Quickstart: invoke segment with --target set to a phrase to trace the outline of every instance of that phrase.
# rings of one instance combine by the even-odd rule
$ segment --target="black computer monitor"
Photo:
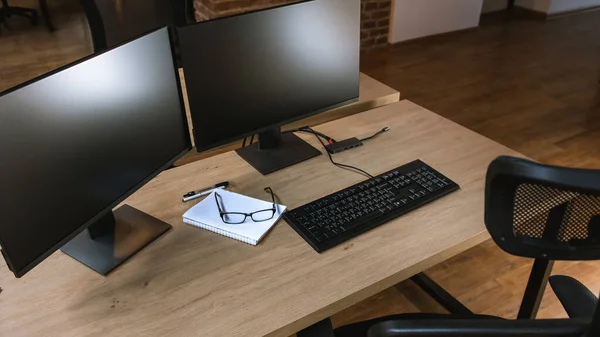
[[[314,0],[195,24],[179,29],[179,40],[197,150],[202,151],[258,133],[259,143],[237,150],[238,154],[263,174],[269,173],[320,154],[319,151],[292,134],[281,134],[280,126],[358,100],[359,87],[360,0]]]
[[[19,278],[59,248],[76,259],[104,275],[169,229],[170,225],[126,205],[111,211],[122,201],[192,148],[177,73],[174,63],[169,35],[166,27],[104,53],[80,61],[0,94],[0,245],[7,265]]]

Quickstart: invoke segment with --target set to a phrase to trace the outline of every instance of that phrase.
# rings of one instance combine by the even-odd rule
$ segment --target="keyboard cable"
[[[283,132],[281,133],[301,132],[309,133],[315,135],[319,136],[326,140],[329,144],[336,143],[337,141],[331,137],[328,136],[320,132],[316,131],[312,129],[308,126],[304,126],[297,129],[289,130]]]
[[[369,178],[374,178],[374,176],[363,170],[357,167],[345,164],[335,162],[327,149],[325,144],[320,137],[320,135],[324,135],[316,131],[309,127],[304,127],[298,130],[299,131],[307,132],[314,134],[321,144],[325,150],[325,152],[328,156],[333,165],[343,169],[349,170],[349,171],[361,174]]]
[[[300,128],[291,130],[283,131],[282,134],[285,133],[302,132],[314,134],[317,134],[322,137],[330,144],[334,143],[337,141],[336,140],[319,132],[313,130],[311,131],[306,130],[304,129],[308,127],[302,127]],[[243,140],[242,147],[246,147],[247,140],[246,136]],[[252,144],[254,140],[254,134],[249,141],[248,146]]]
[[[357,167],[345,164],[339,163],[334,161],[331,155],[327,150],[325,144],[321,138],[325,139],[329,144],[335,143],[336,140],[320,132],[314,130],[308,126],[304,126],[297,129],[285,131],[281,133],[299,132],[303,132],[313,134],[319,141],[323,147],[328,157],[332,164],[340,168],[348,170],[352,172],[361,174],[369,178],[375,177],[364,170]],[[389,130],[390,128],[386,127],[375,134],[364,139],[367,140],[375,137],[380,134]],[[242,147],[246,147],[247,138],[244,138]],[[252,143],[254,136],[252,136],[249,144],[253,144]]]
[[[290,130],[284,131],[281,133],[300,132],[304,132],[313,134],[321,137],[327,141],[330,144],[336,143],[337,141],[331,137],[319,132],[312,129],[308,126],[304,126],[297,129]],[[384,127],[384,128],[372,135],[371,136],[360,139],[361,142],[363,142],[374,138],[385,132],[389,131],[391,129],[388,127]],[[247,142],[247,136],[243,140],[242,147],[245,147]],[[252,144],[254,139],[254,135],[253,134],[248,145]]]

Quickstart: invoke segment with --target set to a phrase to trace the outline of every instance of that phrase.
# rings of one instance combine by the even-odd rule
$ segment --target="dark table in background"
[[[36,9],[29,8],[10,6],[7,0],[1,0],[2,7],[0,9],[0,24],[4,22],[8,17],[15,16],[19,16],[24,17],[29,19],[32,25],[38,25],[38,15]],[[43,18],[49,31],[53,31],[54,27],[51,21],[46,0],[39,0],[39,5],[41,13]]]
[[[190,20],[192,0],[130,0],[126,1],[108,0],[79,0],[85,11],[90,27],[95,52],[101,51],[137,37],[157,28],[169,25],[176,26],[183,26]]]

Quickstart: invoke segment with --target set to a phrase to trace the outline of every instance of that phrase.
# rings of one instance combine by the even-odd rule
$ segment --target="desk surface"
[[[125,202],[173,225],[174,229],[149,246],[106,278],[102,277],[60,252],[54,254],[21,279],[14,279],[4,264],[0,262],[0,325],[5,336],[88,336],[158,335],[164,336],[287,336],[403,280],[485,240],[488,236],[483,223],[484,180],[487,164],[500,154],[519,155],[513,151],[408,101],[402,101],[321,125],[315,129],[341,139],[354,136],[366,136],[386,126],[392,128],[389,132],[368,142],[362,147],[336,155],[337,161],[358,166],[374,175],[419,158],[460,184],[460,190],[321,254],[317,253],[282,220],[274,228],[258,246],[252,246],[182,223],[181,215],[194,204],[180,202],[181,195],[188,190],[224,180],[233,182],[232,190],[264,199],[263,187],[270,186],[284,205],[293,208],[362,180],[360,175],[334,167],[324,155],[267,176],[260,175],[232,151],[164,172]],[[318,144],[312,135],[299,135],[314,145]]]

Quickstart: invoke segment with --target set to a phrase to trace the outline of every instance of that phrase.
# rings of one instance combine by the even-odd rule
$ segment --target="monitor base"
[[[130,206],[124,205],[113,212],[109,213],[104,217],[74,238],[62,247],[61,251],[77,260],[102,275],[106,275],[170,229],[170,225]]]
[[[297,136],[292,133],[288,133],[282,134],[276,135],[271,134],[267,138],[263,134],[259,135],[259,142],[236,150],[237,154],[251,165],[262,174],[265,175],[317,156],[322,154],[321,152]],[[281,137],[275,141],[276,145],[268,144],[265,147],[265,139],[273,138],[273,136],[276,138]]]

